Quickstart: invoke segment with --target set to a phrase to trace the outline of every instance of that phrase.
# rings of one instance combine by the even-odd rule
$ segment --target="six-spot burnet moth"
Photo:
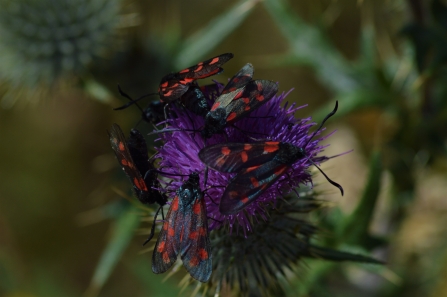
[[[202,282],[207,282],[211,276],[212,266],[212,259],[210,243],[208,232],[207,216],[206,207],[202,192],[199,185],[199,175],[196,173],[192,173],[187,181],[177,190],[176,195],[172,201],[156,243],[152,258],[152,271],[155,273],[163,273],[169,269],[175,262],[179,254],[186,269],[193,278]]]
[[[149,236],[143,245],[151,240],[155,231],[155,223],[158,213],[166,203],[168,198],[165,194],[160,192],[161,185],[158,180],[158,172],[149,160],[147,146],[144,138],[138,130],[132,129],[130,133],[130,138],[126,139],[119,125],[113,124],[109,134],[111,144],[117,158],[124,171],[132,183],[134,192],[140,202],[147,205],[156,203],[160,206],[154,217],[153,227]]]
[[[162,78],[158,89],[158,93],[147,94],[135,100],[132,99],[119,88],[121,95],[129,99],[131,102],[115,109],[116,110],[120,110],[125,108],[148,96],[154,95],[158,94],[163,105],[165,107],[167,103],[173,102],[179,99],[183,105],[195,114],[203,116],[209,111],[208,103],[200,88],[196,85],[196,80],[206,78],[221,73],[223,70],[222,65],[230,60],[234,55],[231,53],[225,53],[192,66],[175,73],[171,73],[166,75]],[[148,113],[145,109],[143,112],[143,116]]]
[[[132,183],[135,194],[142,204],[150,204],[157,203],[160,205],[165,205],[167,200],[167,196],[158,190],[161,187],[157,178],[158,174],[152,162],[149,160],[147,146],[144,138],[137,129],[131,129],[130,136],[127,141],[119,125],[113,124],[109,134],[111,144],[117,158],[124,171]]]
[[[224,192],[220,200],[219,210],[223,214],[228,215],[237,213],[252,203],[268,188],[284,174],[297,161],[305,158],[315,165],[331,184],[340,189],[343,196],[343,188],[337,183],[329,179],[325,173],[312,161],[311,156],[307,156],[306,147],[314,136],[321,128],[327,119],[336,113],[338,106],[338,101],[333,111],[329,113],[318,128],[303,147],[299,147],[291,143],[274,141],[264,141],[248,143],[222,143],[209,146],[202,149],[199,153],[199,157],[204,164],[220,172],[233,173],[237,173],[229,183]]]
[[[189,88],[196,80],[206,78],[221,73],[223,70],[221,66],[235,56],[231,53],[225,53],[197,64],[175,73],[171,73],[163,77],[161,80],[158,92],[161,101],[168,103],[178,99],[184,94],[186,93]]]

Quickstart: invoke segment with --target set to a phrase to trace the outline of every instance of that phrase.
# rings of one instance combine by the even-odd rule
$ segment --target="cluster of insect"
[[[163,273],[173,265],[179,254],[186,269],[193,278],[206,283],[210,278],[212,270],[212,256],[209,236],[207,211],[204,199],[204,190],[200,189],[199,172],[191,172],[184,183],[177,190],[175,196],[171,201],[167,215],[163,216],[163,206],[167,204],[168,198],[158,179],[158,175],[168,175],[154,167],[153,160],[149,159],[147,144],[142,134],[136,129],[131,129],[129,138],[125,137],[120,127],[115,123],[109,132],[111,144],[120,164],[132,183],[135,194],[143,204],[158,204],[151,233],[144,244],[150,241],[155,234],[156,218],[161,210],[163,217],[163,224],[153,251],[152,262],[153,273]],[[116,109],[123,109],[134,104],[141,110],[143,120],[155,124],[164,121],[169,125],[169,118],[175,118],[176,114],[169,108],[174,104],[204,118],[205,125],[198,131],[205,141],[216,134],[224,134],[226,129],[274,97],[278,90],[278,84],[269,80],[253,79],[254,70],[252,64],[246,64],[220,91],[217,84],[202,86],[198,85],[197,80],[209,77],[223,72],[221,66],[234,56],[230,53],[225,53],[175,73],[168,74],[161,79],[158,91],[160,101],[151,102],[145,109],[141,108],[137,102],[144,97],[134,100],[120,89],[121,95],[129,99],[129,103]],[[247,143],[221,143],[203,147],[199,153],[200,160],[208,167],[221,172],[236,174],[229,183],[220,199],[219,210],[223,215],[235,215],[252,203],[268,188],[276,182],[297,161],[307,157],[306,146],[300,147],[290,143],[265,140],[257,140]],[[209,104],[203,92],[216,94],[214,102]],[[330,179],[323,173],[329,182],[340,189],[343,196],[343,188]],[[337,105],[321,124],[319,130],[327,119],[337,111]],[[170,132],[176,129],[164,129],[157,132]]]

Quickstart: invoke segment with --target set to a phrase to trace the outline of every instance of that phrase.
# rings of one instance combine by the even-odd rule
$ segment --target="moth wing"
[[[177,230],[181,225],[179,226],[178,222],[181,217],[181,213],[179,210],[179,199],[177,195],[172,201],[171,205],[169,209],[155,245],[152,257],[152,271],[157,274],[166,272],[175,262],[180,248],[180,243],[179,238],[176,234]]]
[[[204,148],[199,152],[199,157],[204,164],[218,171],[231,173],[238,172],[242,169],[259,165],[267,162],[273,159],[280,149],[280,142],[255,142],[253,143],[224,143],[212,145]]]
[[[285,173],[290,166],[280,163],[276,160],[272,160],[254,168],[248,168],[244,169],[237,174],[229,184],[225,190],[221,198],[219,208],[220,212],[227,215],[231,214],[235,214],[243,209],[253,202],[268,188],[284,173]]]
[[[172,102],[176,100],[182,96],[189,88],[189,84],[195,80],[193,79],[183,78],[179,78],[174,75],[176,74],[169,74],[162,78],[159,88],[158,92],[160,96],[160,101],[167,103]]]
[[[221,93],[221,95],[217,98],[215,102],[211,108],[211,110],[215,110],[219,107],[225,107],[233,100],[243,91],[245,87],[252,79],[254,71],[252,64],[248,63],[232,77]]]
[[[125,137],[119,125],[113,124],[109,134],[111,145],[120,164],[132,183],[135,190],[139,198],[142,193],[147,193],[148,189],[142,175],[136,166],[131,154]]]
[[[253,80],[244,88],[243,92],[239,95],[226,106],[227,116],[227,124],[231,124],[244,117],[251,112],[267,102],[269,100],[276,94],[278,90],[278,86],[275,82],[267,80]]]
[[[231,53],[226,53],[221,55],[220,55],[199,63],[196,65],[187,68],[183,70],[178,72],[178,74],[183,75],[187,78],[200,79],[208,77],[220,73],[224,70],[220,67],[235,56]]]
[[[194,200],[190,212],[190,219],[188,220],[189,224],[185,224],[185,228],[188,228],[188,232],[184,233],[189,235],[187,238],[183,238],[181,246],[181,256],[183,264],[192,277],[202,282],[207,282],[211,276],[212,268],[212,258],[207,219],[206,208],[202,192],[199,197]]]
[[[132,129],[129,137],[127,141],[127,145],[131,156],[133,160],[135,165],[138,169],[143,178],[147,171],[154,168],[149,161],[148,151],[146,142],[142,134],[136,129]]]

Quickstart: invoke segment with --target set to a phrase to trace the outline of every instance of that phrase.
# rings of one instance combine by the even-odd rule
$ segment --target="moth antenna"
[[[143,246],[149,242],[153,237],[155,233],[156,220],[158,216],[160,210],[162,210],[162,207],[161,204],[157,211],[154,217],[153,225],[152,225],[150,234],[149,235],[145,242],[144,241]]]
[[[165,219],[163,208],[164,207],[160,206],[162,214],[162,216],[163,222]]]
[[[211,217],[208,217],[208,219],[210,219],[214,221],[222,224],[223,222],[219,220],[215,219]]]
[[[137,105],[137,106],[143,113],[143,109],[136,103],[139,101],[145,98],[153,95],[157,95],[157,93],[153,93],[144,95],[134,100],[126,93],[121,89],[120,85],[118,85],[118,88],[120,95],[132,101],[120,107],[116,108],[113,109],[116,110],[121,110],[126,108],[132,105],[133,104]]]
[[[337,99],[336,104],[334,110],[327,115],[326,116],[316,131],[314,132],[305,145],[304,148],[308,147],[307,146],[318,131],[320,131],[323,126],[328,119],[335,114],[338,109],[338,101]]]
[[[212,203],[218,206],[218,205],[211,196],[212,195],[210,195],[207,193],[203,192],[204,194],[208,196]]]
[[[341,185],[331,180],[317,165],[309,158],[307,159],[322,173],[329,183],[336,187],[340,190],[342,196],[344,195],[344,191]]]

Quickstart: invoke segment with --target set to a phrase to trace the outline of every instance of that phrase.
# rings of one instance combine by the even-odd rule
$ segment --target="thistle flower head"
[[[200,172],[202,189],[206,189],[205,198],[208,216],[213,219],[210,223],[210,230],[217,229],[224,225],[228,225],[231,230],[240,228],[245,235],[253,229],[252,222],[253,218],[261,218],[267,221],[266,205],[273,204],[297,187],[304,184],[311,184],[312,180],[308,168],[314,163],[318,164],[328,159],[317,155],[325,148],[319,142],[326,137],[313,138],[309,130],[315,123],[311,122],[310,118],[298,119],[294,117],[295,111],[303,107],[296,107],[295,104],[281,106],[288,93],[283,93],[274,97],[268,102],[252,112],[249,117],[236,122],[235,127],[230,126],[225,130],[226,134],[217,134],[206,140],[201,137],[200,131],[204,124],[204,119],[179,108],[173,108],[178,117],[168,121],[171,128],[183,130],[170,133],[163,133],[161,137],[163,145],[158,148],[158,154],[162,170],[173,174],[188,174],[194,171]],[[242,211],[234,215],[225,215],[219,212],[219,200],[229,182],[236,174],[223,173],[210,169],[205,178],[206,165],[202,163],[198,156],[199,151],[206,145],[230,142],[254,142],[253,138],[264,139],[271,141],[287,142],[305,149],[306,157],[296,161],[282,177],[272,185],[263,191],[259,197]],[[175,190],[183,183],[183,177],[174,178],[168,186]]]
[[[29,0],[21,0],[15,1],[7,0],[2,2],[2,8],[0,12],[0,48],[1,53],[0,58],[0,77],[10,88],[12,97],[14,91],[23,93],[24,88],[29,89],[32,96],[36,97],[34,90],[40,88],[44,89],[59,83],[62,78],[83,72],[91,61],[107,48],[106,42],[110,40],[119,20],[119,9],[121,0],[97,0],[93,1],[85,0],[58,1],[46,0],[37,1]],[[2,105],[6,105],[4,98]]]

